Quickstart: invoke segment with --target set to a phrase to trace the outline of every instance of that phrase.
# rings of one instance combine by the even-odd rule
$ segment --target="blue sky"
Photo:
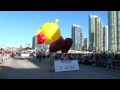
[[[102,21],[104,25],[108,25],[107,11],[0,11],[0,45],[1,47],[4,43],[4,46],[9,47],[19,47],[21,44],[24,48],[26,45],[26,43],[28,43],[32,44],[32,38],[34,34],[41,26],[47,22],[53,22],[57,17],[59,20],[58,25],[59,25],[61,32],[62,36],[65,38],[70,37],[71,39],[71,30],[72,24],[77,24],[81,26],[82,26],[83,36],[84,37],[88,37],[88,32],[89,28],[88,24],[88,17],[91,13],[91,15],[96,15],[100,17],[101,19],[101,23]]]

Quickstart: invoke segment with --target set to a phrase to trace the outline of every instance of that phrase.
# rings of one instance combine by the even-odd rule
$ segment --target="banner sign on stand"
[[[54,61],[55,71],[56,72],[66,71],[79,70],[79,67],[78,60],[66,60],[62,61]]]

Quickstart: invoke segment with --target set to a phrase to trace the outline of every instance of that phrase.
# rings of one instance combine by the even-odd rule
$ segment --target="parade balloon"
[[[53,41],[46,38],[45,44],[49,44]]]
[[[57,26],[58,20],[57,18],[54,22],[48,22],[44,24],[41,28],[41,32],[45,35],[46,39],[50,40],[51,41],[53,41],[59,39],[61,35],[60,29],[58,25]],[[47,44],[47,41],[46,42]],[[48,42],[49,42],[50,41],[48,41]]]
[[[61,49],[62,52],[64,53],[68,52],[68,49],[69,51],[72,45],[73,41],[71,38],[66,38],[63,46]]]
[[[61,48],[61,52],[65,53],[69,51],[63,48],[62,50]]]
[[[50,45],[49,50],[49,51],[53,53],[58,51],[56,49],[55,47],[51,47]]]
[[[45,44],[49,44],[53,41],[52,40],[46,39],[45,42]],[[36,31],[36,35],[39,35],[37,34],[41,33],[41,29],[40,29]]]
[[[63,38],[62,37],[55,41],[56,42],[55,46],[56,45],[55,47],[57,48],[57,51],[61,50],[61,48],[63,48],[65,42]]]
[[[43,44],[44,43],[46,39],[45,35],[41,32],[37,35],[37,38],[38,44]]]
[[[56,52],[57,51],[55,46],[55,42],[53,42],[50,44],[49,51],[52,52]]]
[[[64,39],[62,37],[60,38],[59,39],[55,41],[50,44],[50,49],[49,47],[50,52],[56,52],[60,50],[61,50],[62,46],[63,48],[64,43]]]
[[[58,51],[54,49],[56,48],[50,47],[49,46],[49,51],[53,53],[56,52]]]
[[[41,31],[41,29],[40,29],[36,31],[37,36]]]

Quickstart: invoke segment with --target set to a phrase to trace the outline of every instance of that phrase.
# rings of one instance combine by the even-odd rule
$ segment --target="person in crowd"
[[[58,54],[55,54],[55,60],[59,59],[58,58]]]
[[[38,55],[39,61],[41,61],[42,57],[42,53],[40,51]]]
[[[49,58],[50,70],[52,73],[54,70],[54,65],[55,57],[53,53],[52,56]]]
[[[46,57],[44,52],[42,56],[43,61],[44,61]]]
[[[40,58],[39,57],[39,52],[37,52],[36,55],[36,59]]]
[[[65,54],[65,60],[69,60],[68,55],[69,54]]]
[[[106,66],[111,67],[112,67],[112,57],[113,56],[109,55],[108,59],[108,63],[107,61],[108,65]]]
[[[62,53],[61,56],[61,60],[64,60],[64,53]]]
[[[2,57],[2,62],[5,62],[5,54],[3,52]]]
[[[37,56],[38,55],[34,52],[32,56],[33,56],[33,61],[35,61],[35,60]]]
[[[15,55],[13,51],[12,54],[13,55],[11,55],[14,60],[14,58]]]

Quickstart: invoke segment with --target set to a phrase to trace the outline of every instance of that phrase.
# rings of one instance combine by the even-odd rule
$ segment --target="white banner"
[[[54,61],[55,71],[56,72],[66,71],[79,70],[79,67],[78,60],[66,60],[62,61]]]

